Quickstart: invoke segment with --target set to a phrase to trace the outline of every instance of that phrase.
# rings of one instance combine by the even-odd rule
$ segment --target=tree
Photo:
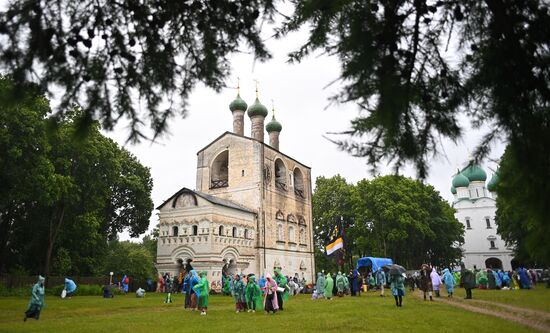
[[[488,156],[494,141],[501,140],[508,143],[510,148],[508,158],[518,174],[524,175],[523,181],[509,191],[523,193],[522,199],[535,214],[527,213],[532,227],[522,228],[531,249],[541,242],[548,245],[550,233],[538,233],[536,226],[549,226],[549,219],[538,213],[547,209],[550,195],[550,144],[550,18],[548,2],[537,0],[454,0],[432,1],[423,0],[317,1],[294,0],[295,11],[278,32],[280,38],[305,26],[311,26],[309,39],[301,48],[290,54],[291,61],[298,62],[317,50],[339,57],[342,69],[340,79],[345,85],[333,101],[357,103],[362,113],[352,123],[344,139],[335,138],[334,142],[354,155],[366,157],[373,170],[383,161],[393,162],[396,172],[406,163],[413,163],[420,178],[426,178],[431,158],[439,153],[441,137],[458,141],[464,133],[460,120],[462,114],[466,114],[475,128],[490,127],[476,149],[475,156],[477,160]],[[446,56],[449,46],[455,51],[452,57]]]
[[[353,241],[347,233],[347,231],[353,222],[353,213],[351,201],[351,197],[353,189],[353,185],[348,184],[345,179],[339,175],[327,178],[321,176],[317,177],[315,184],[315,189],[312,198],[312,215],[315,247],[325,253],[325,247],[334,237],[336,230],[336,220],[343,217],[343,228],[346,236],[345,247],[347,259],[351,259],[353,247]]]
[[[2,171],[2,196],[0,200],[0,225],[6,232],[1,234],[2,264],[4,271],[19,265],[33,273],[49,274],[53,264],[56,273],[92,274],[96,272],[100,262],[107,252],[107,240],[116,238],[117,233],[127,229],[134,238],[147,230],[153,205],[151,198],[152,182],[149,169],[141,165],[134,156],[100,133],[98,125],[88,126],[86,134],[79,130],[84,115],[77,108],[54,126],[46,118],[49,108],[46,99],[31,90],[22,95],[28,96],[27,100],[3,104],[8,108],[0,114],[0,167]],[[15,89],[10,80],[0,80],[0,96],[9,95],[9,89]]]
[[[114,272],[115,275],[121,276],[125,274],[135,279],[141,280],[145,280],[146,278],[155,276],[154,258],[142,243],[120,242],[116,240],[109,243],[108,253],[101,267],[101,272],[106,275],[110,272]]]
[[[52,199],[52,188],[48,184],[52,182],[54,175],[54,168],[48,157],[50,146],[46,133],[46,123],[43,119],[49,111],[49,104],[37,87],[30,85],[25,86],[19,103],[15,104],[10,102],[10,97],[16,88],[11,80],[0,75],[0,105],[2,106],[0,116],[0,272],[6,271],[8,265],[14,266],[21,262],[20,252],[15,251],[13,244],[15,240],[17,228],[28,220],[30,212],[37,207],[39,203],[49,203]]]
[[[388,257],[408,268],[420,267],[421,263],[429,263],[438,266],[456,264],[462,257],[460,246],[464,241],[463,237],[464,231],[463,227],[454,216],[454,211],[432,186],[401,176],[385,176],[370,180],[363,180],[357,183],[353,199],[353,203],[355,211],[355,221],[354,230],[356,237],[365,240],[370,240],[367,244],[369,251],[373,251],[371,255]]]
[[[540,207],[550,207],[550,190],[547,183],[534,179],[533,175],[523,172],[524,168],[520,167],[514,157],[514,145],[509,145],[502,157],[497,175],[499,180],[496,186],[497,198],[496,197],[497,210],[495,219],[498,227],[497,231],[510,247],[514,247],[515,259],[524,264],[531,264],[539,266],[550,266],[550,244],[547,239],[550,232],[550,226],[547,222],[547,214],[546,209],[541,210]],[[536,167],[528,161],[523,162]]]
[[[129,139],[138,140],[145,136],[140,129],[147,119],[156,136],[165,131],[169,119],[176,115],[185,113],[186,100],[195,85],[200,82],[219,91],[230,72],[229,55],[241,51],[238,46],[245,44],[252,50],[258,60],[267,60],[270,56],[260,36],[259,17],[269,20],[274,10],[273,1],[261,1],[237,2],[228,0],[210,1],[147,1],[125,0],[120,1],[86,0],[76,2],[68,0],[24,0],[9,3],[0,15],[0,69],[9,70],[18,85],[28,81],[36,82],[45,89],[60,88],[63,94],[58,112],[58,118],[74,104],[79,104],[91,123],[95,115],[104,128],[111,129],[119,119],[126,117],[130,120],[131,135]],[[149,113],[141,114],[139,104],[145,105]]]

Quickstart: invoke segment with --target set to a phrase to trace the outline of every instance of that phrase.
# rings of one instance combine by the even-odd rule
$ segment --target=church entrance
[[[502,262],[500,259],[492,257],[493,258],[487,258],[489,259],[485,260],[485,264],[486,268],[495,269],[502,269]]]

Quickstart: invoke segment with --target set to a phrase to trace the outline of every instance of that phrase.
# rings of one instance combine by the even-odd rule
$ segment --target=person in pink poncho
[[[265,276],[266,280],[265,286],[261,289],[264,290],[264,309],[266,312],[266,314],[270,312],[276,313],[279,307],[276,294],[277,294],[277,290],[278,286],[276,282],[268,272]]]

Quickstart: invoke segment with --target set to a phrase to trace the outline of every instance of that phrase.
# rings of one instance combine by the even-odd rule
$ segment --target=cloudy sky
[[[307,37],[307,32],[303,31],[289,36],[282,40],[269,39],[266,44],[273,53],[273,59],[265,63],[255,62],[251,54],[240,53],[232,58],[232,77],[227,81],[228,86],[236,87],[238,76],[240,80],[242,98],[250,105],[255,99],[255,80],[259,81],[260,101],[271,110],[272,99],[275,106],[277,119],[282,123],[283,128],[280,140],[280,150],[312,168],[313,181],[318,176],[328,177],[339,174],[354,183],[364,178],[372,178],[365,160],[353,157],[342,151],[322,136],[329,132],[343,131],[349,128],[350,120],[358,116],[358,109],[354,104],[330,105],[328,99],[342,87],[337,83],[327,86],[339,76],[340,67],[337,58],[325,56],[313,56],[298,64],[292,65],[287,63],[287,53],[297,48]],[[189,113],[185,119],[174,119],[170,124],[169,134],[156,143],[144,142],[136,145],[130,144],[125,145],[143,164],[151,168],[154,185],[152,196],[156,207],[183,186],[195,189],[196,161],[196,152],[226,131],[232,131],[232,116],[228,106],[236,95],[236,88],[227,88],[219,93],[199,85],[190,98]],[[463,165],[487,128],[475,131],[470,128],[468,119],[463,116],[462,121],[466,135],[458,143],[442,140],[445,155],[433,159],[430,165],[430,172],[426,182],[433,185],[443,198],[451,202],[453,198],[450,189],[452,176],[458,167]],[[115,131],[105,133],[124,146],[128,133],[122,124]],[[496,144],[490,157],[497,158],[503,153],[504,144]],[[484,165],[489,179],[495,167],[494,163],[486,161]],[[392,173],[390,167],[381,164],[380,175]],[[409,167],[402,171],[405,176],[415,177],[415,171]],[[250,135],[250,119],[245,116],[245,135]],[[151,219],[150,230],[157,224],[156,210]],[[121,239],[128,239],[128,235],[122,234]]]

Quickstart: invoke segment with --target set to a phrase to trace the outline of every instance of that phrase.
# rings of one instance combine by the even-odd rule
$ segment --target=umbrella
[[[392,265],[387,265],[383,267],[390,271],[389,272],[390,275],[400,275],[404,273],[406,273],[406,269],[402,266],[395,264],[390,264]]]

